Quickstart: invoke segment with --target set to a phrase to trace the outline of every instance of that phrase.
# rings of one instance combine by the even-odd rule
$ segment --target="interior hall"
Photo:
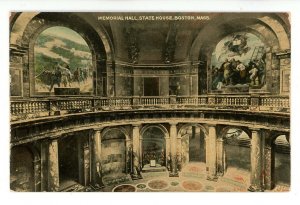
[[[10,15],[10,122],[11,129],[10,148],[10,190],[20,192],[209,192],[284,192],[290,190],[290,91],[291,47],[289,13],[112,13],[90,12],[15,12]]]

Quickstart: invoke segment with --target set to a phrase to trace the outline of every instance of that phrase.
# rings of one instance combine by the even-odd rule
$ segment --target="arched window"
[[[34,48],[34,70],[35,94],[65,95],[93,94],[93,76],[92,55],[89,47],[84,39],[76,32],[68,28],[59,26],[55,26],[46,29],[40,33],[36,40]]]

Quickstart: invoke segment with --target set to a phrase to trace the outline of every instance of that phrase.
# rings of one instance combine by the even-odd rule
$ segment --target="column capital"
[[[95,127],[97,128],[93,128],[90,130],[95,131],[101,131],[105,128],[103,127]]]
[[[141,126],[141,123],[133,123],[131,124],[133,127],[137,127]]]
[[[179,123],[177,121],[173,121],[168,123],[172,126],[175,126]]]
[[[91,129],[90,132],[90,136],[92,136],[97,133],[101,133],[103,129],[104,128],[93,128],[95,129]]]
[[[252,132],[256,132],[261,131],[261,128],[259,127],[249,127],[250,131]]]
[[[207,123],[205,124],[209,127],[216,127],[217,124],[215,123]]]

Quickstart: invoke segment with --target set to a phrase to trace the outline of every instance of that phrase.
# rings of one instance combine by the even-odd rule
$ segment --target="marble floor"
[[[106,192],[246,192],[250,184],[250,173],[247,171],[234,168],[228,168],[225,175],[221,177],[219,177],[217,181],[212,181],[206,180],[205,163],[190,163],[180,172],[179,177],[169,177],[169,172],[150,172],[142,173],[143,179],[136,180],[132,180],[128,175],[118,176],[119,180],[112,181],[106,180],[114,178],[112,175],[104,180],[105,188],[99,189],[96,190],[90,187],[81,187],[81,190],[76,187],[75,191],[87,191],[91,192],[95,191]],[[271,191],[282,192],[289,191],[289,186],[286,184],[279,184]]]

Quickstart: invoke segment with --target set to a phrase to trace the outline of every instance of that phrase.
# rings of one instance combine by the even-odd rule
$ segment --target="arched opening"
[[[266,47],[262,40],[256,35],[246,31],[244,32],[236,32],[226,36],[218,42],[212,54],[211,59],[210,75],[211,77],[211,89],[220,91],[229,89],[230,91],[247,92],[251,88],[259,89],[265,84],[266,66]]]
[[[59,171],[59,186],[60,190],[64,190],[76,184],[80,183],[79,169],[80,169],[81,164],[79,164],[79,155],[80,155],[78,147],[78,138],[73,135],[72,136],[68,136],[58,140],[58,149]]]
[[[287,139],[285,135],[280,135],[274,140],[273,145],[275,157],[274,159],[275,161],[274,169],[275,168],[274,172],[275,172],[274,176],[275,176],[274,182],[276,186],[277,185],[290,186],[290,144]]]
[[[35,191],[34,166],[34,158],[33,154],[27,147],[23,146],[19,147],[13,147],[11,151],[10,162],[10,189],[14,191],[23,192],[31,192]]]
[[[107,185],[114,183],[114,180],[118,179],[123,180],[125,176],[126,170],[126,140],[125,142],[126,137],[124,133],[119,129],[117,128],[113,128],[104,133],[101,142],[101,162],[103,178],[103,182]]]
[[[142,134],[142,165],[144,169],[154,167],[159,167],[166,166],[166,146],[165,135],[164,131],[160,128],[156,126],[149,126]]]
[[[75,31],[66,27],[58,26],[54,26],[49,28],[48,28],[41,32],[36,39],[34,47],[34,90],[34,94],[44,94],[67,95],[77,95],[82,94],[89,95],[93,93],[93,72],[94,70],[92,60],[92,53],[86,41]]]
[[[197,124],[189,124],[185,125],[180,129],[178,134],[180,138],[180,146],[179,150],[181,151],[181,160],[178,167],[180,171],[182,171],[183,175],[187,176],[192,175],[192,176],[199,175],[203,175],[205,174],[206,166],[206,144],[205,140],[206,136],[207,133],[205,132],[204,127],[201,126]]]
[[[181,129],[180,133],[182,137],[182,160],[183,164],[185,164],[191,162],[201,162],[205,163],[206,159],[205,137],[205,134],[201,128],[197,126],[193,125],[186,127],[182,130]]]
[[[226,171],[224,176],[240,182],[245,184],[249,184],[250,180],[251,162],[251,150],[250,146],[251,144],[251,140],[249,136],[246,132],[239,128],[228,128],[223,137],[224,142],[225,166]]]

